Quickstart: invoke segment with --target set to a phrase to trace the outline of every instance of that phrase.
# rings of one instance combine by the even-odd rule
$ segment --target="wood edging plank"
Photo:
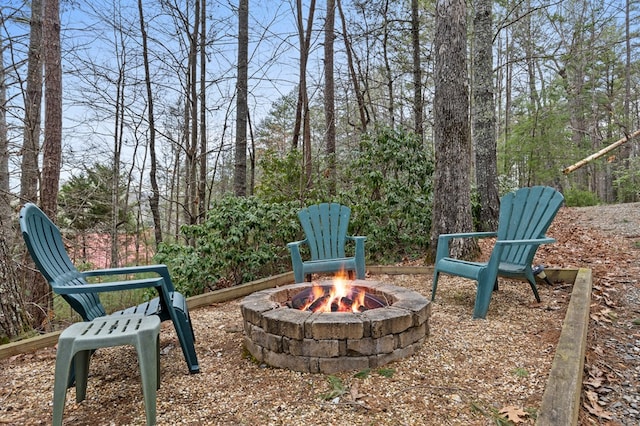
[[[582,387],[582,381],[587,339],[592,286],[592,270],[579,268],[574,284],[549,376],[535,426],[577,425]]]

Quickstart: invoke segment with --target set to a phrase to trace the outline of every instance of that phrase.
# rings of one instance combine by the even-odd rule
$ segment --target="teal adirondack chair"
[[[195,339],[186,301],[182,294],[175,290],[166,265],[156,265],[116,268],[80,272],[73,265],[66,251],[59,228],[34,204],[28,202],[20,211],[20,224],[23,236],[29,252],[36,265],[56,294],[60,294],[86,322],[107,314],[99,298],[100,292],[147,288],[155,288],[158,292],[159,296],[143,304],[110,314],[112,315],[131,314],[158,315],[162,321],[169,320],[173,322],[190,373],[199,373],[199,366],[194,345]],[[112,276],[153,273],[154,277],[99,283],[88,283],[86,279],[93,276]]]
[[[539,245],[555,242],[553,238],[546,237],[545,234],[553,219],[564,201],[562,194],[550,187],[536,186],[517,190],[502,197],[500,203],[499,222],[497,232],[484,232],[445,234],[439,235],[437,249],[431,300],[435,300],[438,278],[441,273],[472,279],[478,281],[473,318],[486,318],[492,292],[497,286],[498,277],[516,278],[528,281],[538,302],[540,301],[532,266],[532,262]],[[488,262],[473,262],[460,260],[449,257],[449,245],[451,240],[457,238],[486,238],[496,236],[496,241]]]
[[[306,238],[300,241],[291,242],[286,245],[290,250],[295,280],[296,283],[304,282],[305,276],[309,279],[312,273],[327,273],[345,271],[351,275],[355,272],[356,279],[365,279],[365,270],[364,243],[367,237],[361,236],[351,236],[347,234],[351,211],[349,207],[335,203],[324,203],[303,208],[297,213]],[[355,243],[355,253],[353,257],[345,257],[345,244],[348,240]],[[300,248],[304,243],[308,246],[311,259],[303,262]]]

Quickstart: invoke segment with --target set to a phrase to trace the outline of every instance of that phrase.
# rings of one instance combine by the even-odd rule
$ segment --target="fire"
[[[365,309],[365,291],[351,285],[346,274],[342,272],[333,278],[333,285],[330,287],[314,284],[304,304],[301,305],[299,309],[304,310],[310,310],[314,312],[360,312]]]

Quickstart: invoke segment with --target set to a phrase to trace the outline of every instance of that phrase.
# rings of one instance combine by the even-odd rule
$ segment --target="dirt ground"
[[[371,371],[353,371],[331,375],[298,373],[254,363],[243,348],[239,300],[192,310],[191,314],[197,339],[196,345],[202,373],[189,376],[171,324],[164,322],[161,334],[161,385],[157,397],[157,424],[274,425],[304,424],[403,425],[475,425],[506,424],[533,425],[542,397],[571,290],[569,283],[540,284],[541,303],[537,304],[527,283],[501,280],[499,292],[494,293],[486,321],[471,319],[476,286],[468,280],[444,277],[440,283],[430,322],[431,335],[415,355]],[[592,208],[562,208],[548,234],[559,242],[539,249],[536,262],[552,267],[592,268],[594,284],[580,419],[580,425],[634,425],[640,423],[640,396],[640,286],[637,282],[640,232],[640,203]],[[86,401],[75,403],[75,389],[68,390],[64,421],[70,425],[113,425],[144,424],[144,410],[135,352],[131,347],[101,349],[93,356]],[[55,355],[55,348],[49,348],[0,361],[0,424],[50,424]],[[430,296],[431,275],[371,275],[366,278],[406,287]]]

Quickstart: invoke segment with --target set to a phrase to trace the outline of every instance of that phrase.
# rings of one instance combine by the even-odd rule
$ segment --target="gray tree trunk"
[[[239,0],[238,14],[239,18],[237,80],[237,104],[235,158],[234,191],[236,196],[246,196],[247,148],[247,118],[248,114],[247,95],[248,73],[248,0]]]
[[[9,165],[9,147],[8,132],[6,116],[6,108],[0,107],[0,222],[9,226],[5,234],[11,241],[12,237],[11,226],[12,210],[10,204],[13,197],[10,188]],[[4,106],[7,102],[6,78],[5,73],[3,51],[4,53],[4,40],[0,36],[0,106]],[[0,18],[0,24],[4,23]]]
[[[411,12],[412,16],[411,21],[412,50],[413,56],[413,79],[414,99],[413,103],[414,115],[414,131],[422,141],[424,141],[423,114],[422,79],[420,36],[419,3],[419,0],[411,0]]]
[[[42,35],[43,31],[42,12],[42,0],[33,0],[31,6],[30,34],[27,73],[27,83],[25,105],[25,126],[22,150],[20,193],[21,200],[37,203],[38,177],[39,173],[38,158],[40,150],[41,116],[43,67],[42,48]]]
[[[155,137],[156,133],[154,111],[154,102],[153,93],[151,85],[151,77],[149,64],[147,32],[144,17],[142,0],[138,0],[138,8],[143,50],[143,56],[145,75],[145,82],[148,108],[147,113],[149,124],[149,142],[150,166],[149,175],[152,191],[149,201],[150,209],[151,210],[154,224],[154,234],[156,247],[163,241],[161,219],[159,209],[159,205],[160,193],[157,181],[157,159],[155,145]]]
[[[5,339],[11,339],[18,336],[29,328],[27,318],[27,314],[18,283],[15,263],[11,257],[6,240],[5,223],[0,218],[0,293],[3,297],[0,297],[0,344]]]
[[[366,132],[368,121],[368,116],[363,93],[360,87],[360,84],[354,63],[354,52],[349,37],[350,37],[344,13],[342,9],[341,0],[337,0],[337,7],[340,15],[344,42],[350,78],[352,82],[358,108],[358,112],[360,120],[360,132]]]
[[[434,259],[438,236],[443,233],[472,231],[472,224],[470,190],[471,144],[469,118],[468,78],[467,73],[466,7],[465,0],[436,0],[436,24],[434,45],[435,59],[435,89],[433,105],[435,153],[434,197],[430,251],[430,257]],[[477,252],[477,244],[471,239],[462,239],[454,242],[451,247],[451,256],[464,258]]]
[[[325,130],[325,144],[327,159],[329,186],[329,193],[335,196],[336,188],[336,137],[335,112],[334,55],[335,23],[335,0],[327,0],[327,13],[325,23],[324,64],[324,72],[325,76],[324,85],[324,98]]]
[[[201,29],[200,34],[200,93],[199,97],[200,111],[199,123],[200,127],[199,131],[200,145],[200,158],[198,194],[199,203],[198,222],[203,222],[208,208],[207,183],[207,173],[208,169],[207,164],[207,152],[206,109],[206,90],[207,78],[206,69],[207,59],[206,54],[207,36],[206,25],[207,21],[206,8],[206,0],[201,2],[200,27]]]
[[[499,201],[497,167],[497,149],[495,117],[495,103],[494,99],[492,42],[493,38],[492,25],[492,0],[474,0],[474,7],[475,11],[473,32],[474,38],[472,57],[473,61],[473,95],[472,120],[476,162],[475,166],[476,182],[480,203],[479,231],[493,231],[497,229],[499,210]]]

